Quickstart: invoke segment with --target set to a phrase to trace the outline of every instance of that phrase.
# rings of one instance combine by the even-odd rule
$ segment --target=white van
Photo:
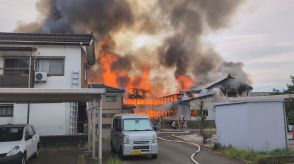
[[[129,114],[118,114],[113,117],[113,120],[111,132],[111,148],[112,152],[117,152],[122,159],[125,156],[150,155],[153,160],[157,158],[158,151],[158,147],[156,134],[150,121],[149,117],[143,115]]]

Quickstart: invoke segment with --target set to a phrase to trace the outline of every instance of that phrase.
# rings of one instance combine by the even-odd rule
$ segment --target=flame
[[[110,37],[105,37],[98,43],[99,49],[99,55],[97,59],[98,62],[96,66],[96,70],[93,70],[91,77],[93,78],[88,81],[91,83],[102,83],[108,86],[125,89],[129,94],[133,88],[139,88],[143,90],[150,91],[150,95],[142,97],[125,97],[123,101],[125,105],[137,105],[146,106],[147,110],[143,112],[139,112],[138,114],[143,114],[147,115],[151,117],[156,117],[173,116],[175,112],[173,110],[167,109],[163,111],[155,111],[148,108],[161,105],[166,103],[175,102],[179,100],[179,94],[175,94],[167,96],[161,97],[155,97],[163,93],[162,86],[153,84],[150,77],[151,73],[151,65],[149,64],[147,58],[144,62],[136,61],[131,61],[136,63],[130,63],[132,64],[136,64],[136,67],[131,66],[131,68],[113,69],[115,63],[122,59],[122,57],[114,53],[113,49],[114,45]],[[187,75],[180,75],[175,78],[180,85],[180,88],[177,90],[186,90],[190,88],[194,83],[191,77]],[[161,83],[164,85],[169,83],[168,81]],[[123,78],[123,82],[119,80]],[[155,95],[151,92],[154,91]],[[132,69],[136,68],[136,70]]]
[[[178,75],[176,78],[180,85],[181,85],[181,89],[183,90],[187,90],[191,88],[193,86],[194,82],[190,76],[186,75]]]

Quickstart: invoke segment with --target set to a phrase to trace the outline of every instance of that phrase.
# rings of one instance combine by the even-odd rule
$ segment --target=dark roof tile
[[[44,45],[50,44],[71,45],[78,45],[82,44],[85,45],[90,45],[94,37],[92,34],[62,34],[52,33],[48,34],[44,33],[12,33],[0,32],[0,44],[32,44],[41,45],[46,44]]]

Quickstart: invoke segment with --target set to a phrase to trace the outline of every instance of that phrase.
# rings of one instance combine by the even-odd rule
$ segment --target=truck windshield
[[[23,127],[0,127],[0,142],[15,141],[20,141],[23,137]]]
[[[123,127],[124,131],[151,131],[153,130],[149,119],[145,118],[133,118],[135,119],[131,118],[133,119],[124,119],[123,123]]]

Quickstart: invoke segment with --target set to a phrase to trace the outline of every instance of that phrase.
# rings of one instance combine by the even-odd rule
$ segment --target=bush
[[[286,114],[288,114],[288,124],[290,125],[294,125],[294,111],[290,111]]]

